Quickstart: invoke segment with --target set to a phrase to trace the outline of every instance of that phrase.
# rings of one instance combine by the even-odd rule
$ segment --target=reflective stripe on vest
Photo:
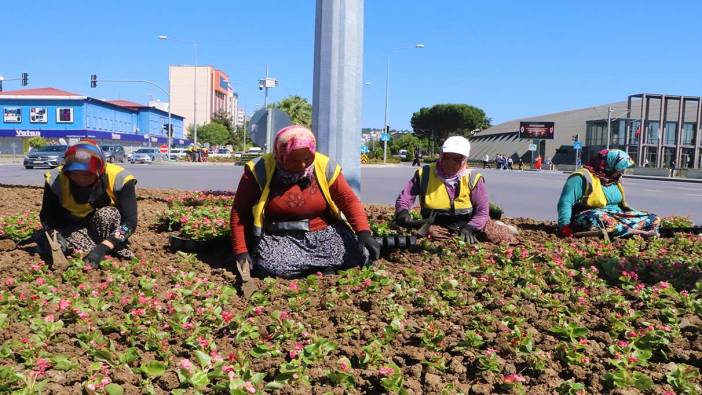
[[[261,236],[263,233],[263,229],[265,214],[265,207],[268,202],[268,198],[270,194],[270,183],[276,167],[276,161],[272,153],[268,153],[254,160],[248,162],[246,166],[253,175],[261,191],[261,195],[258,201],[252,208],[254,231],[254,236]],[[314,166],[314,174],[320,189],[329,207],[332,214],[335,217],[345,222],[344,216],[334,202],[329,191],[329,187],[334,184],[341,171],[341,169],[337,162],[324,155],[319,153],[315,153]]]
[[[419,193],[421,210],[432,210],[441,213],[449,213],[457,215],[467,214],[472,213],[471,192],[475,187],[478,181],[484,177],[479,173],[473,173],[471,170],[459,180],[458,189],[458,194],[452,202],[449,197],[447,189],[444,183],[436,173],[436,164],[424,165],[421,169],[417,170],[420,182],[420,189]]]
[[[69,211],[72,217],[79,220],[85,218],[96,209],[88,203],[80,203],[76,202],[70,191],[70,181],[67,175],[62,172],[62,167],[59,167],[49,172],[45,173],[45,178],[46,182],[58,199],[62,207]],[[125,184],[131,180],[136,179],[130,173],[120,166],[108,163],[105,170],[105,175],[107,178],[106,192],[110,200],[110,204],[114,206],[117,201],[117,194],[121,191]]]
[[[584,193],[578,203],[589,208],[602,208],[606,207],[608,203],[599,177],[595,177],[587,168],[582,168],[572,173],[570,177],[577,176],[581,176],[585,183]],[[623,187],[619,181],[616,185],[620,191],[622,198],[620,205],[625,208],[629,207],[626,201]]]

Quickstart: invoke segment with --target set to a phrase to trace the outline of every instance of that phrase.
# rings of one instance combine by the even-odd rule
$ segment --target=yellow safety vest
[[[460,215],[472,213],[471,192],[475,187],[477,183],[483,176],[479,173],[474,174],[469,170],[467,174],[460,178],[458,185],[458,194],[452,202],[449,197],[448,192],[444,183],[436,173],[436,164],[432,163],[417,170],[417,174],[420,181],[420,205],[424,216],[427,211],[435,211],[442,213]]]
[[[590,208],[604,208],[607,204],[607,200],[599,177],[595,176],[586,168],[582,168],[570,174],[570,177],[579,176],[583,178],[585,182],[585,191],[578,203]],[[621,207],[625,208],[629,207],[626,201],[624,190],[620,182],[616,184],[620,191],[622,196]]]
[[[72,217],[77,220],[84,219],[96,209],[88,203],[77,203],[70,190],[70,181],[68,176],[62,172],[62,165],[56,169],[45,173],[45,177],[46,183],[50,186],[52,191],[58,198],[62,207],[69,211]],[[120,166],[109,163],[106,166],[105,174],[107,178],[106,192],[110,200],[112,206],[116,205],[117,199],[116,194],[120,192],[126,183],[131,180],[135,179],[133,175]]]
[[[253,175],[258,184],[261,191],[261,196],[257,203],[252,207],[254,231],[254,236],[261,236],[263,232],[265,210],[270,192],[270,185],[276,166],[276,161],[273,153],[268,153],[258,158],[248,162],[246,166]],[[329,188],[337,179],[341,171],[341,167],[333,160],[323,154],[315,153],[314,164],[314,173],[319,187],[333,215],[340,220],[345,221],[341,212],[332,199]]]

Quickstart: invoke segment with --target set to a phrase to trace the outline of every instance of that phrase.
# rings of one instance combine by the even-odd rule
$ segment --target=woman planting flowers
[[[634,164],[626,152],[619,150],[605,150],[601,151],[581,169],[571,174],[564,186],[558,204],[558,231],[560,236],[565,237],[572,236],[574,232],[603,229],[612,237],[623,237],[635,235],[650,236],[657,234],[660,218],[654,214],[635,210],[628,205],[620,179],[625,169]]]
[[[428,164],[417,170],[398,197],[395,204],[395,221],[397,225],[407,228],[418,228],[428,224],[428,235],[433,238],[447,238],[454,234],[458,234],[462,240],[468,243],[476,243],[480,240],[497,242],[501,241],[514,242],[516,230],[498,221],[491,221],[489,217],[489,209],[488,192],[482,175],[468,168],[467,163],[470,152],[470,142],[462,136],[451,136],[443,143],[439,160],[434,164]],[[418,196],[423,220],[413,221],[410,216],[410,211],[416,200]]]
[[[122,167],[106,162],[102,150],[92,141],[82,141],[66,149],[64,165],[46,174],[42,208],[40,212],[40,220],[45,231],[52,232],[57,231],[64,254],[82,252],[88,254],[83,257],[85,262],[95,267],[110,252],[119,257],[129,259],[133,257],[133,253],[127,248],[127,240],[137,227],[137,204],[135,188],[136,179]],[[50,256],[50,248],[44,231],[37,233],[37,244],[42,255]]]
[[[273,152],[247,164],[236,193],[231,213],[231,220],[233,251],[239,264],[246,262],[253,265],[254,273],[263,276],[268,275],[289,278],[297,277],[331,268],[335,269],[353,266],[378,258],[380,247],[372,237],[365,212],[358,198],[347,183],[338,164],[328,157],[316,152],[316,140],[311,131],[304,126],[294,125],[280,130],[275,137]],[[370,257],[364,257],[364,248],[370,253]]]

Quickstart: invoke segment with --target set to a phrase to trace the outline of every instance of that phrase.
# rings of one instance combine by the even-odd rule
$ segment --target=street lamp
[[[405,47],[393,48],[387,51],[386,60],[386,73],[385,96],[385,101],[384,124],[383,133],[387,133],[388,125],[387,119],[388,115],[389,85],[389,74],[390,70],[389,66],[390,52],[397,51],[407,49],[414,49],[412,48],[420,49],[425,47],[424,44],[418,43],[413,47]],[[384,137],[383,152],[383,163],[386,164],[387,152],[387,139],[389,136]]]
[[[629,114],[629,110],[626,111],[620,114],[613,118],[612,119],[612,114],[613,108],[610,106],[608,106],[607,128],[607,138],[606,149],[608,150],[610,149],[611,135],[611,122],[613,119],[615,120],[625,114]]]
[[[160,40],[168,40],[185,43],[192,44],[194,52],[194,68],[193,91],[193,112],[193,142],[197,145],[197,82],[196,84],[197,76],[197,69],[198,65],[197,58],[197,42],[193,40],[185,40],[169,38],[167,35],[159,35],[158,38]],[[169,92],[170,90],[170,77],[169,79]],[[169,103],[169,107],[173,104]]]

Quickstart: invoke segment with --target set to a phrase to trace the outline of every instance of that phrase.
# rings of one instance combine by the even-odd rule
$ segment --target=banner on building
[[[520,122],[520,128],[519,130],[521,139],[554,139],[555,129],[554,122]]]
[[[17,107],[4,107],[3,112],[3,118],[5,123],[21,123],[21,108]]]
[[[30,110],[30,122],[33,123],[46,123],[48,122],[48,118],[47,109],[46,107],[31,107]]]

